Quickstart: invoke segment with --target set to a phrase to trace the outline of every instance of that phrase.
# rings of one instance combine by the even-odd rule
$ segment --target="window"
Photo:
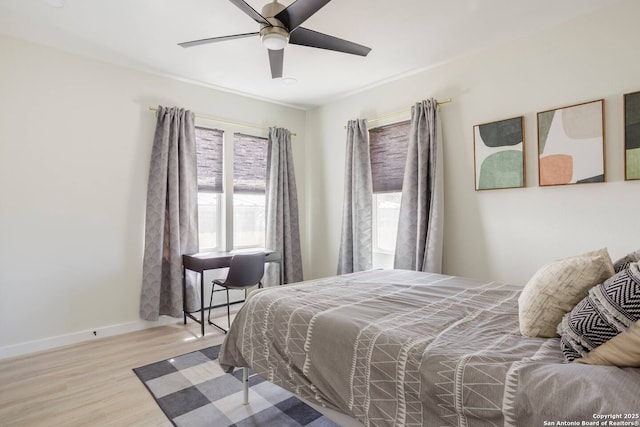
[[[395,249],[402,188],[410,127],[410,122],[404,122],[376,128],[369,130],[373,188],[373,251],[381,253],[394,253]]]
[[[390,193],[374,193],[373,206],[374,211],[373,214],[373,250],[377,252],[390,253],[394,253],[395,249],[401,197],[402,192],[394,192]]]
[[[200,252],[258,247],[265,247],[265,197],[268,139],[239,133],[233,133],[233,145],[225,147],[224,141],[225,131],[200,127],[195,127],[196,141],[198,185],[198,217]],[[231,165],[232,169],[225,167],[225,155]]]
[[[200,251],[207,251],[220,250],[222,246],[222,220],[223,164],[223,136],[224,132],[220,130],[197,127],[195,129],[196,141],[198,196],[198,219]]]
[[[233,248],[265,247],[265,197],[268,139],[237,133],[234,136],[233,159]]]

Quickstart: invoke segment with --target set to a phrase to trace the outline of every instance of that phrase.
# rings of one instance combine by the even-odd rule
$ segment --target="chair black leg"
[[[228,326],[228,328],[229,330],[231,326],[230,313],[230,303],[229,294],[229,290],[230,289],[226,288],[227,307]]]
[[[212,322],[210,318],[212,306],[213,295],[214,291],[215,283],[212,283],[212,289],[209,306],[208,321],[209,325],[215,326],[217,328],[222,332],[225,334],[227,333],[227,329],[225,329],[219,325],[214,322]],[[227,310],[229,310],[229,303],[228,288],[225,288],[227,292]]]
[[[212,283],[212,286],[210,300],[208,312],[208,322],[211,323],[210,317],[211,313],[212,302],[215,285],[215,283]]]

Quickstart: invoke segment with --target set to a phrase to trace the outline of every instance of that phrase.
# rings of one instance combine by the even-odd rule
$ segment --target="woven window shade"
[[[391,192],[397,192],[402,191],[402,187],[406,160],[410,128],[410,122],[408,121],[375,128],[369,130],[371,163],[373,190],[374,193]]]
[[[195,128],[197,163],[197,179],[199,192],[222,193],[223,189],[222,181],[223,177],[223,138],[224,132],[220,130],[197,127]]]
[[[234,138],[233,161],[234,170],[233,175],[233,181],[234,193],[265,193],[266,183],[267,157],[268,139],[239,133],[234,133]]]

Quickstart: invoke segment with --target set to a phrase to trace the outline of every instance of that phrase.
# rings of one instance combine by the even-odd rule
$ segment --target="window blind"
[[[223,174],[223,136],[224,132],[220,130],[197,127],[195,129],[196,143],[198,192],[219,193],[223,192],[222,180]]]
[[[371,163],[373,190],[374,193],[391,192],[397,192],[402,191],[402,187],[407,154],[410,126],[411,126],[409,121],[374,128],[369,130]]]
[[[234,193],[265,193],[266,183],[267,157],[268,142],[267,138],[263,138],[239,133],[235,133],[234,138],[233,161],[234,170],[233,175],[233,181]]]

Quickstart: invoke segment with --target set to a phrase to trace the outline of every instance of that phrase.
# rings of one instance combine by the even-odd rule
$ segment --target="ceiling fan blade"
[[[352,42],[322,33],[307,29],[308,28],[299,27],[290,33],[289,43],[299,45],[312,47],[347,53],[366,57],[371,50],[371,48]]]
[[[261,24],[265,24],[270,27],[273,25],[264,17],[243,0],[228,0],[242,10],[246,14],[257,22]]]
[[[284,49],[279,50],[268,50],[271,73],[273,79],[282,77],[283,71],[283,63]]]
[[[277,14],[275,18],[279,20],[291,31],[296,28],[329,2],[331,0],[297,0]]]
[[[255,32],[251,33],[248,33],[232,35],[217,37],[203,39],[179,43],[178,45],[184,48],[188,48],[205,44],[213,43],[230,40],[242,38],[255,36],[259,35],[259,32]]]

